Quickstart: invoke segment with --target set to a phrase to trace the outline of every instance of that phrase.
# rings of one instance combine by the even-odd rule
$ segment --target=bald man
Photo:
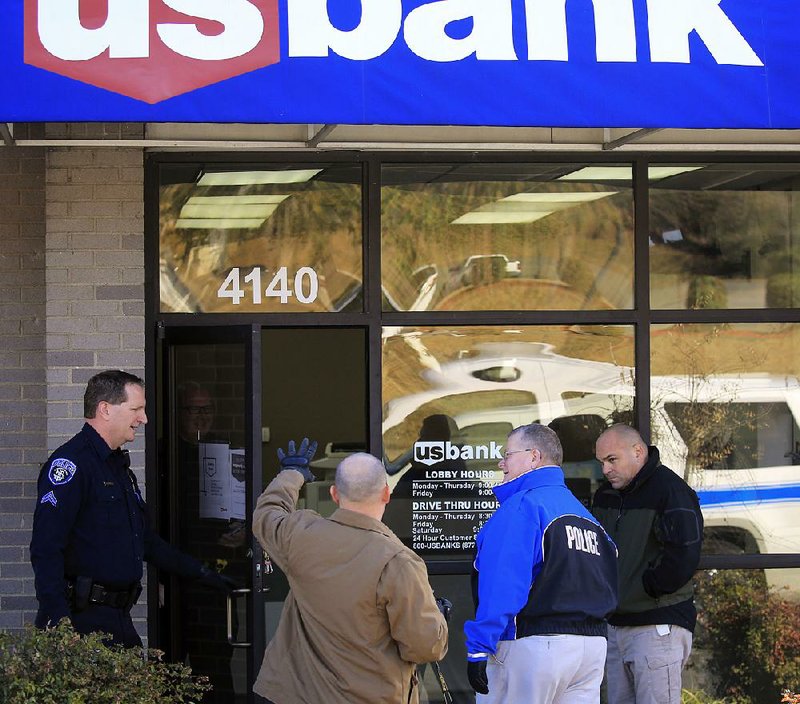
[[[287,452],[279,451],[282,469],[258,499],[253,520],[253,532],[271,559],[285,572],[290,588],[275,636],[268,645],[254,691],[274,704],[302,704],[313,702],[352,704],[397,704],[418,701],[415,665],[442,659],[447,651],[448,628],[430,587],[424,562],[402,543],[381,521],[390,493],[383,463],[366,453],[352,454],[339,464],[330,494],[338,508],[329,519],[311,510],[296,510],[297,497],[305,481],[314,479],[308,467],[316,446],[304,440],[297,451],[291,442]]]
[[[696,622],[692,578],[698,566],[702,543],[703,519],[696,494],[681,477],[660,462],[658,448],[647,445],[636,430],[626,425],[615,425],[603,433],[596,442],[596,455],[606,479],[594,496],[592,511],[618,546],[619,602],[616,612],[609,618],[607,669],[608,701],[617,704],[679,704],[681,700],[681,673],[691,651],[692,635]]]

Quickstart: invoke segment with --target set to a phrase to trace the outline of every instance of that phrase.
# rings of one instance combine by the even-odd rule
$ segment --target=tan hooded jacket
[[[418,702],[414,664],[441,660],[447,649],[447,625],[436,605],[423,561],[403,544],[382,522],[353,511],[340,508],[328,519],[310,510],[296,510],[296,503],[304,479],[299,472],[288,470],[280,472],[258,499],[252,529],[264,549],[287,576],[290,588],[275,636],[269,644],[253,691],[279,704],[405,704]]]

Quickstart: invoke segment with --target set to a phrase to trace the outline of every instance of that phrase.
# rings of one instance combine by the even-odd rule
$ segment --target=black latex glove
[[[446,622],[449,622],[453,605],[451,601],[446,598],[442,597],[436,597],[435,601],[438,608],[441,613],[444,617]]]
[[[489,690],[486,670],[487,668],[487,661],[483,660],[475,662],[468,661],[467,668],[468,679],[473,690],[481,694],[488,694]]]
[[[288,446],[286,451],[280,448],[276,451],[281,465],[281,470],[291,469],[300,472],[303,476],[306,482],[313,482],[316,478],[309,468],[310,462],[316,452],[318,442],[309,440],[305,437],[297,450],[294,441],[289,441]]]
[[[218,591],[228,594],[240,587],[234,580],[207,567],[203,567],[198,581],[202,584]]]

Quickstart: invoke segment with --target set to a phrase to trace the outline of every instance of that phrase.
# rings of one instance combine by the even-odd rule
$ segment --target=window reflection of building
[[[344,164],[297,168],[289,166],[255,167],[250,171],[214,172],[176,166],[164,179],[160,199],[160,293],[162,312],[280,312],[311,313],[362,310],[361,169],[357,166]],[[313,296],[308,278],[311,270],[319,288]],[[238,280],[224,283],[235,267],[240,270]],[[241,293],[240,297],[225,296],[225,291]]]
[[[497,506],[490,488],[501,478],[497,465],[505,439],[512,428],[532,422],[553,423],[569,440],[565,470],[574,491],[586,502],[601,477],[592,447],[598,433],[634,406],[631,368],[604,361],[561,354],[559,350],[581,350],[588,356],[603,356],[610,348],[617,359],[631,358],[631,336],[624,328],[612,329],[537,327],[507,329],[475,327],[471,328],[428,328],[415,331],[386,329],[384,365],[388,378],[398,382],[383,387],[392,397],[385,397],[384,442],[394,497],[407,502],[404,527],[413,529],[415,515],[426,530],[432,528],[413,507],[436,506],[441,526],[455,515],[463,517],[470,537]],[[450,450],[452,460],[428,464],[413,453],[421,445],[427,453],[436,441]],[[462,536],[460,547],[441,551],[436,554],[469,559],[472,544]],[[425,538],[414,547],[430,553],[431,545]],[[449,537],[458,531],[445,529],[440,535]],[[454,477],[448,488],[441,478],[450,476]],[[426,494],[422,499],[413,495],[414,488]],[[427,481],[432,475],[439,484]],[[442,504],[430,503],[440,497]],[[464,510],[447,512],[457,506]]]
[[[632,307],[633,259],[632,170],[626,165],[604,173],[605,180],[590,173],[566,181],[566,176],[577,173],[577,165],[552,163],[515,165],[513,169],[498,165],[427,164],[424,169],[410,165],[384,166],[382,173],[382,276],[385,293],[383,310],[474,310],[611,309]],[[575,254],[591,250],[591,258]]]

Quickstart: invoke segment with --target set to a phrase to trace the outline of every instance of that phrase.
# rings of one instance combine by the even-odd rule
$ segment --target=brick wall
[[[32,618],[35,602],[28,551],[38,469],[46,454],[45,262],[45,153],[43,149],[0,148],[0,333],[2,340],[0,347],[0,629],[16,629]]]
[[[105,368],[120,368],[144,376],[144,306],[143,153],[141,149],[25,149],[0,147],[0,333],[3,337],[0,358],[0,629],[15,629],[33,620],[36,604],[28,548],[39,467],[51,451],[81,428],[83,421],[82,397],[88,377]],[[133,465],[143,487],[144,437],[130,445]],[[133,613],[144,636],[146,607],[142,602]],[[119,137],[119,127],[111,129],[111,136]]]
[[[48,452],[53,450],[80,429],[83,423],[83,397],[86,381],[98,371],[109,368],[119,368],[144,377],[144,307],[143,154],[141,149],[70,149],[53,149],[48,152],[46,179],[46,301],[47,422]],[[130,445],[132,465],[144,488],[144,432],[140,431],[138,439]],[[146,608],[143,598],[133,614],[138,628],[144,636]]]

